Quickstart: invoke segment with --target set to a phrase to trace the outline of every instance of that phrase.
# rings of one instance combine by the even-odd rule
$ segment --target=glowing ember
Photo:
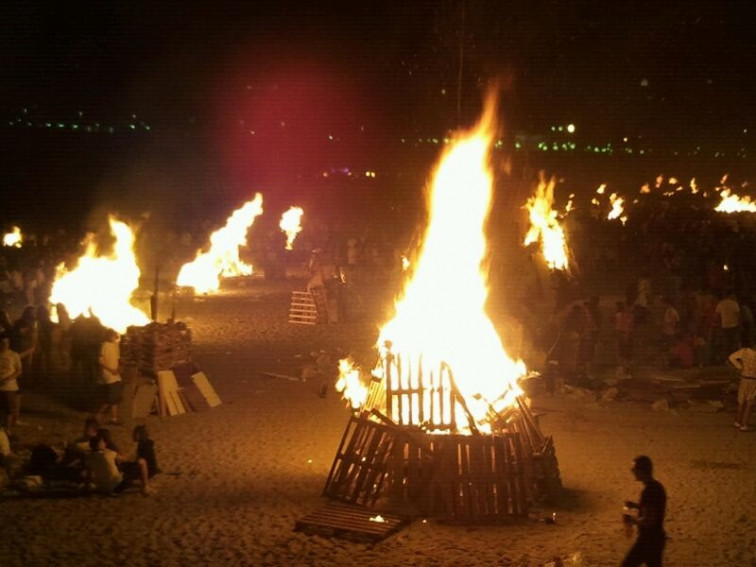
[[[3,245],[7,247],[21,247],[23,238],[20,228],[14,225],[12,232],[5,234],[3,238]]]
[[[60,303],[64,304],[71,318],[95,315],[104,325],[122,333],[131,325],[144,325],[150,322],[149,317],[130,303],[132,293],[138,288],[140,273],[133,250],[134,235],[131,229],[124,223],[109,216],[110,229],[115,238],[112,252],[108,255],[99,255],[93,235],[88,235],[85,254],[77,260],[76,267],[69,272],[63,263],[58,266],[49,301],[54,305]]]
[[[568,253],[563,229],[559,224],[556,211],[552,209],[555,181],[554,177],[547,183],[543,175],[541,175],[539,184],[533,197],[529,198],[526,205],[529,215],[531,226],[523,242],[526,246],[540,240],[544,256],[548,265],[551,269],[568,270]]]
[[[750,197],[748,196],[741,197],[733,193],[731,189],[727,188],[720,192],[721,201],[714,211],[727,213],[744,212],[756,212],[756,203],[752,202]]]
[[[492,178],[488,162],[492,138],[493,108],[490,104],[486,114],[478,127],[448,148],[435,174],[429,196],[429,221],[419,256],[413,267],[412,278],[405,286],[404,297],[397,301],[395,315],[381,330],[378,342],[381,359],[373,374],[383,380],[388,391],[413,390],[408,403],[399,404],[396,396],[388,407],[389,417],[397,423],[411,424],[409,413],[418,414],[422,425],[432,431],[454,421],[459,431],[467,431],[464,404],[480,430],[489,428],[486,416],[514,406],[521,391],[515,381],[525,373],[524,364],[509,358],[493,325],[484,310],[487,294],[484,264],[487,250],[484,227],[489,212],[492,192]],[[441,408],[437,402],[455,383],[458,394],[452,406]],[[389,364],[390,371],[384,373],[384,363]],[[391,365],[399,357],[402,364]]]
[[[612,193],[609,198],[612,208],[607,217],[608,220],[613,220],[619,218],[623,225],[627,222],[627,216],[623,215],[624,209],[624,200],[621,196],[620,198],[616,193]]]
[[[297,235],[301,230],[301,218],[303,214],[303,209],[299,207],[292,207],[282,215],[279,226],[283,232],[287,235],[286,250],[292,250],[294,241]]]
[[[249,228],[263,211],[262,206],[262,194],[256,194],[254,199],[246,203],[231,214],[224,227],[214,232],[210,237],[210,250],[206,252],[198,251],[195,260],[182,266],[177,279],[177,285],[182,286],[193,287],[198,293],[208,293],[220,289],[220,277],[247,276],[253,274],[253,267],[242,261],[239,257],[239,247],[245,245],[247,232]]]

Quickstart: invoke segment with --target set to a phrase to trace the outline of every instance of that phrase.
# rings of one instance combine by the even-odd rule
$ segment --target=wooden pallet
[[[367,509],[354,505],[332,502],[297,520],[295,526],[295,531],[301,531],[310,535],[320,535],[328,537],[336,537],[358,542],[367,543],[378,542],[399,530],[409,523],[408,518]]]
[[[523,465],[527,459],[522,442],[516,433],[491,436],[460,435],[436,436],[433,449],[436,462],[431,488],[435,515],[449,522],[460,523],[499,522],[526,516],[529,506],[529,494]]]
[[[359,416],[351,416],[343,436],[323,491],[324,496],[343,502],[363,506],[373,506],[380,494],[388,473],[388,464],[396,436],[396,428],[373,421],[364,413]]]
[[[289,312],[289,323],[300,324],[314,325],[318,323],[318,310],[313,295],[307,291],[292,291],[291,302]]]

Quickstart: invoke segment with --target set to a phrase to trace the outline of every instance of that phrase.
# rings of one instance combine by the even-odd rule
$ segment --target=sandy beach
[[[156,443],[162,473],[154,479],[156,494],[146,497],[132,491],[116,497],[91,496],[47,499],[7,495],[2,502],[4,529],[0,544],[0,563],[10,566],[33,565],[418,565],[543,566],[560,557],[565,565],[618,565],[631,543],[622,532],[620,517],[623,500],[638,498],[641,486],[630,474],[632,457],[646,453],[655,461],[656,475],[668,491],[666,566],[756,566],[756,480],[756,433],[742,433],[733,428],[731,411],[697,411],[683,407],[654,412],[648,403],[598,400],[558,392],[554,397],[536,396],[533,401],[543,432],[554,437],[565,494],[555,506],[534,511],[531,518],[501,526],[450,526],[419,517],[395,535],[373,545],[294,532],[295,520],[327,503],[320,495],[350,413],[333,388],[321,398],[322,379],[300,380],[303,368],[312,362],[312,351],[345,352],[366,356],[378,334],[375,316],[355,322],[313,326],[292,325],[287,322],[289,291],[301,285],[300,280],[272,283],[256,280],[209,297],[178,297],[176,317],[188,324],[193,334],[193,359],[214,385],[223,403],[210,411],[142,420],[125,419],[125,427],[112,429],[117,442],[126,454],[134,448],[129,435],[135,423],[146,423]],[[86,414],[60,401],[63,396],[28,393],[18,434],[24,442],[61,442],[78,436]],[[537,520],[554,512],[558,515],[554,525]],[[58,393],[65,387],[60,383],[49,389]]]

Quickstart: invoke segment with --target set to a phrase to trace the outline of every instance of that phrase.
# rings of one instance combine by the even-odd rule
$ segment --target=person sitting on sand
[[[147,463],[143,458],[135,461],[128,461],[121,455],[107,448],[106,440],[102,434],[98,434],[90,440],[90,452],[87,456],[86,461],[90,480],[97,491],[105,493],[119,493],[126,489],[135,480],[141,480],[141,491],[144,496],[153,492],[148,481]]]
[[[137,425],[132,432],[132,438],[137,444],[137,459],[142,459],[146,462],[148,471],[148,477],[150,478],[163,471],[158,467],[154,440],[150,439],[148,431],[145,425]]]

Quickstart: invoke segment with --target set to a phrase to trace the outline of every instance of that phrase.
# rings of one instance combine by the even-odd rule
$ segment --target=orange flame
[[[112,252],[107,256],[99,256],[93,235],[88,235],[85,254],[78,259],[76,267],[69,272],[63,263],[57,266],[57,273],[51,290],[50,301],[53,304],[63,303],[72,319],[79,316],[96,316],[104,325],[122,333],[131,325],[144,325],[149,323],[149,317],[130,303],[132,293],[138,288],[140,273],[133,250],[134,234],[127,225],[111,216],[109,220],[110,229],[115,238]]]
[[[287,235],[286,250],[293,250],[293,243],[297,235],[301,230],[301,220],[303,213],[303,209],[300,207],[291,207],[290,209],[283,213],[279,225],[280,229]]]
[[[557,212],[552,209],[555,180],[553,176],[547,183],[542,173],[534,196],[528,199],[526,206],[528,210],[531,225],[524,241],[525,247],[540,240],[544,257],[550,269],[569,271],[568,253],[564,232],[557,219]]]
[[[182,266],[177,279],[177,285],[182,286],[193,287],[198,293],[208,293],[220,289],[220,277],[246,276],[253,274],[253,267],[242,261],[239,257],[239,247],[245,245],[247,232],[249,228],[263,211],[262,206],[263,196],[258,193],[253,200],[247,202],[231,214],[224,227],[212,233],[210,237],[210,249],[206,252],[198,250],[195,260]]]
[[[624,198],[620,197],[615,193],[612,193],[609,198],[612,208],[607,217],[608,220],[613,220],[619,218],[623,225],[627,222],[627,216],[623,215],[624,209]]]
[[[447,366],[454,374],[456,387],[468,410],[482,430],[488,427],[486,417],[491,410],[499,411],[516,403],[515,396],[522,394],[516,380],[525,374],[524,363],[510,359],[484,307],[487,297],[485,261],[487,249],[484,227],[490,209],[493,182],[488,161],[492,138],[494,106],[490,104],[479,125],[448,148],[436,170],[429,194],[429,220],[421,251],[401,299],[395,304],[395,315],[381,330],[378,342],[381,360],[372,374],[385,382],[384,363],[389,355],[400,355],[404,363],[389,376],[391,390],[410,387],[420,389],[424,394],[400,409],[395,405],[388,408],[390,418],[399,423],[407,423],[407,411],[418,411],[429,417],[431,429],[434,424],[449,423],[450,415],[429,415],[432,398],[440,396],[439,389],[448,386],[432,370]],[[457,424],[464,424],[462,405],[458,402],[446,412],[454,412]]]
[[[22,244],[23,238],[20,228],[14,225],[12,232],[4,234],[3,241],[3,245],[7,247],[13,247],[20,248]]]
[[[748,196],[741,197],[733,193],[730,188],[725,188],[720,193],[721,201],[714,211],[727,213],[744,212],[756,212],[756,203],[752,202],[750,197]]]

